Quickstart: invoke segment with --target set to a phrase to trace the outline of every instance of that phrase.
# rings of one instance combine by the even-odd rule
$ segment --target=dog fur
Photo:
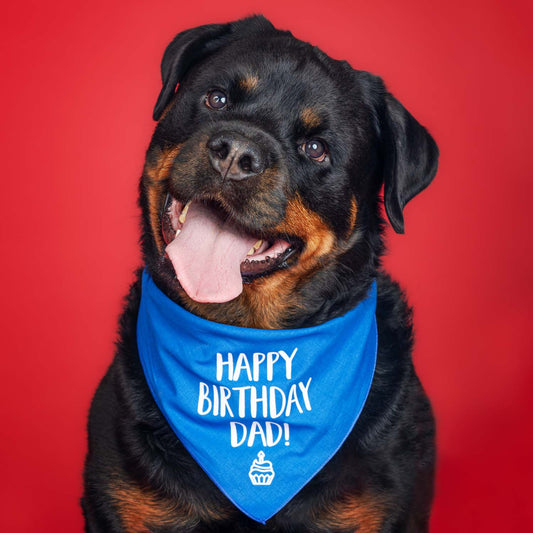
[[[297,328],[320,324],[352,309],[365,295],[373,279],[378,279],[377,319],[379,338],[376,374],[363,413],[338,453],[292,500],[263,526],[237,510],[197,465],[170,428],[154,402],[143,375],[136,344],[136,321],[140,297],[140,270],[126,299],[115,358],[95,394],[89,417],[89,448],[85,469],[85,489],[82,502],[87,532],[167,533],[190,532],[317,532],[428,532],[434,473],[434,424],[430,404],[414,371],[411,356],[413,337],[410,310],[398,285],[381,269],[380,258],[384,252],[380,192],[384,187],[384,205],[389,222],[397,232],[404,232],[403,207],[432,181],[437,169],[438,150],[431,136],[388,91],[379,77],[334,60],[313,46],[275,28],[259,15],[227,24],[213,24],[183,31],[169,44],[162,61],[163,86],[153,113],[158,122],[148,150],[140,188],[143,262],[162,291],[191,312],[213,321],[255,328]],[[167,193],[180,200],[200,199],[234,220],[249,233],[268,240],[287,235],[292,249],[269,269],[260,265],[259,273],[244,276],[243,293],[228,302],[197,302],[180,287],[168,256],[162,226]],[[221,128],[254,143],[262,155],[260,171],[224,181],[206,147]],[[230,102],[222,109],[210,109],[208,100],[215,90],[222,90]],[[323,160],[309,156],[311,139],[320,139],[327,149]]]

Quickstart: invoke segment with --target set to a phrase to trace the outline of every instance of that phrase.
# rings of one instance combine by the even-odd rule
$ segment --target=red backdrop
[[[314,42],[335,58],[346,58],[356,67],[382,74],[390,89],[436,137],[443,155],[435,183],[406,209],[406,235],[390,234],[387,266],[404,286],[415,309],[417,337],[415,363],[437,411],[439,452],[437,487],[432,532],[494,532],[526,530],[533,517],[530,496],[533,436],[531,414],[533,365],[530,198],[533,191],[530,159],[532,54],[530,15],[523,2],[469,1],[339,2],[273,0],[264,4],[244,0],[176,2],[176,1],[18,2],[2,12],[2,193],[0,197],[2,248],[2,357],[0,467],[0,530],[11,532],[81,531],[81,470],[86,447],[85,420],[92,393],[111,359],[120,304],[139,262],[136,187],[153,124],[150,116],[159,88],[159,62],[165,45],[180,30],[203,23],[228,20],[261,11],[280,27],[291,29],[297,37]]]

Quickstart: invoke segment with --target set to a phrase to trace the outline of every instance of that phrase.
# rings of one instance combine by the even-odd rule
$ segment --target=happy
[[[220,381],[225,377],[230,381],[238,381],[243,372],[249,381],[259,382],[261,368],[266,372],[266,377],[267,381],[272,381],[274,372],[274,365],[279,361],[285,363],[285,375],[286,379],[292,379],[292,361],[298,349],[296,347],[290,355],[282,350],[264,353],[258,352],[253,353],[251,358],[242,352],[234,359],[233,353],[228,352],[226,356],[221,353],[217,353],[216,368],[216,380]]]

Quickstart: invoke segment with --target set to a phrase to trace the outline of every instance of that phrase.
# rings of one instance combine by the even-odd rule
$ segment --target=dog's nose
[[[249,139],[243,136],[233,132],[220,132],[215,135],[209,140],[207,144],[209,156],[213,168],[219,172],[224,179],[228,178],[232,180],[239,181],[261,173],[265,170],[265,159],[258,145]]]

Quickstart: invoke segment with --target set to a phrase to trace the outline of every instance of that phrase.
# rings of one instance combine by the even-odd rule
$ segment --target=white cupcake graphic
[[[251,481],[253,485],[270,485],[275,475],[271,461],[264,461],[265,455],[261,450],[258,454],[258,459],[255,458],[249,471],[249,476]]]

